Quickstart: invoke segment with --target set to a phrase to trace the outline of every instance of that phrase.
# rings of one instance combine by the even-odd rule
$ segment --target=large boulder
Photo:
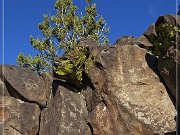
[[[29,103],[19,100],[21,99],[16,99],[12,97],[6,96],[1,96],[0,99],[0,127],[4,130],[0,132],[5,134],[2,135],[35,135],[38,133],[39,129],[39,123],[40,109],[38,105],[33,103]]]
[[[108,95],[104,95],[104,103],[99,103],[95,108],[89,115],[89,119],[88,119],[90,123],[93,128],[93,134],[96,135],[125,135],[129,134],[134,135],[154,135],[153,130],[147,125],[141,121],[137,118],[132,115],[127,109],[120,104],[116,105],[106,96]]]
[[[157,75],[157,58],[150,54],[145,50],[137,46],[127,45],[125,46],[117,46],[108,48],[105,53],[103,49],[101,52],[101,60],[106,77],[106,86],[105,97],[102,93],[102,102],[105,104],[98,104],[95,108],[90,114],[88,119],[96,134],[102,135],[107,134],[119,134],[123,135],[130,134],[162,134],[176,130],[176,123],[174,119],[176,114],[175,108],[164,86]],[[108,128],[102,128],[103,126]],[[103,109],[105,111],[103,114]],[[106,124],[109,123],[109,125]]]
[[[180,93],[176,91],[178,90],[177,87],[178,86],[180,85],[180,79],[177,78],[180,78],[180,51],[178,50],[173,46],[169,48],[164,55],[160,55],[159,59],[158,60],[158,68],[160,73],[166,84],[166,85],[174,97],[178,98],[179,100],[180,96]],[[180,105],[179,103],[178,101],[178,105]],[[178,95],[175,94],[178,93]]]
[[[176,15],[168,14],[169,15],[160,16],[155,23],[154,23],[144,32],[144,36],[153,44],[153,49],[152,51],[154,55],[159,56],[166,53],[165,52],[170,48],[168,47],[175,46],[180,46],[179,42],[180,40],[178,40],[176,39],[180,39],[179,34],[178,35],[178,37],[176,37],[176,33],[179,33],[179,32],[175,30],[180,29],[180,16]],[[176,42],[176,41],[178,41],[177,45]]]
[[[4,80],[10,95],[16,98],[18,98],[25,101],[37,103],[42,106],[46,106],[47,96],[49,89],[46,89],[45,84],[46,83],[43,79],[38,73],[26,68],[19,67],[11,65],[2,65],[0,66],[2,77],[4,77]],[[2,69],[3,67],[3,71],[2,73]]]
[[[173,30],[171,29],[180,29],[180,16],[169,14],[171,15],[160,16],[154,24],[153,27],[151,25],[144,34],[153,44],[154,46],[154,51],[155,55],[156,55],[158,51],[159,60],[158,58],[158,69],[160,74],[165,82],[167,87],[175,98],[176,96],[180,97],[180,93],[179,95],[176,95],[176,90],[177,90],[176,86],[180,85],[180,83],[179,78],[177,81],[176,77],[178,78],[180,77],[180,73],[176,71],[179,71],[180,63],[179,58],[180,60],[180,49],[179,51],[180,45],[180,32],[176,32]],[[166,27],[160,29],[159,27],[164,26],[162,25],[166,25]],[[172,33],[171,35],[168,33]],[[176,36],[175,34],[177,34],[177,38]],[[158,45],[161,44],[161,46]]]
[[[65,87],[61,86],[58,87],[56,92],[55,93],[55,97],[52,99],[50,104],[48,108],[43,110],[41,116],[41,118],[40,135],[59,135],[57,134],[64,135],[91,135],[91,131],[88,125],[86,120],[87,118],[87,110],[85,101],[83,96],[80,94],[72,92],[73,90],[74,89],[66,85],[65,86]]]

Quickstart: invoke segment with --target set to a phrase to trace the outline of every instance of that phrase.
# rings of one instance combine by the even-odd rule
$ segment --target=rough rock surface
[[[155,61],[155,57],[154,57],[149,54],[143,49],[142,49],[137,46],[125,46],[117,46],[116,48],[112,48],[108,49],[107,53],[103,53],[102,56],[103,65],[105,69],[107,80],[108,89],[107,91],[107,95],[111,100],[112,103],[116,109],[120,111],[123,106],[127,110],[127,114],[125,113],[121,114],[121,111],[118,113],[124,117],[128,117],[128,114],[132,114],[132,117],[136,118],[145,124],[152,129],[154,133],[162,134],[165,132],[175,131],[175,122],[174,120],[176,113],[175,109],[167,93],[165,88],[154,71],[155,70],[153,61]],[[127,123],[122,127],[122,131],[124,131],[123,128],[129,128],[125,125],[131,123]],[[101,134],[102,130],[97,129],[98,133]],[[112,107],[106,106],[110,108],[108,109],[112,111]],[[111,117],[115,118],[114,117],[113,112]],[[99,125],[98,121],[96,124]],[[139,128],[139,133],[141,130]],[[116,128],[116,126],[113,127]]]
[[[139,47],[143,48],[147,50],[152,50],[153,45],[151,44],[145,36],[141,36],[137,38],[137,40]]]
[[[154,135],[153,131],[150,127],[139,120],[135,117],[124,107],[120,104],[115,105],[110,99],[109,100],[106,94],[104,97],[104,103],[102,103],[98,104],[95,108],[89,115],[89,119],[88,119],[90,123],[93,128],[93,134],[96,135],[125,135],[129,134],[134,135]],[[116,106],[119,105],[118,107]]]
[[[165,49],[159,57],[158,62],[158,68],[160,72],[160,73],[164,80],[167,85],[167,86],[173,95],[175,98],[176,96],[176,85],[180,86],[180,80],[176,81],[176,75],[179,79],[180,77],[180,72],[176,72],[180,70],[180,50],[178,49],[179,47],[180,49],[180,35],[178,35],[177,39],[176,43],[177,42],[176,46],[172,46],[168,48]],[[159,17],[156,23],[158,25],[160,25],[164,23],[170,23],[173,27],[178,26],[176,27],[180,28],[180,17],[178,16],[177,20],[175,15],[165,15],[167,16],[163,16]],[[178,98],[180,98],[180,93],[178,93]],[[176,47],[178,46],[178,48]],[[177,68],[176,66],[177,64]]]
[[[177,96],[176,94],[176,86],[179,86],[180,84],[180,79],[176,80],[176,76],[178,78],[180,78],[180,51],[179,51],[172,46],[172,47],[169,48],[165,54],[166,55],[161,55],[158,60],[158,68],[160,73],[168,87],[174,97],[180,98],[180,94],[179,91]]]
[[[27,103],[18,99],[16,99],[12,97],[4,96],[3,98],[1,95],[0,100],[0,126],[2,130],[2,126],[5,126],[3,127],[4,131],[4,134],[2,135],[36,135],[39,130],[39,122],[40,110],[38,105],[33,103]]]
[[[166,44],[163,44],[163,50],[160,55],[158,61],[158,69],[167,86],[175,98],[176,96],[176,85],[180,85],[180,81],[176,81],[176,75],[179,79],[180,75],[180,72],[176,72],[180,70],[178,69],[176,69],[176,64],[179,69],[180,65],[180,50],[176,48],[180,48],[180,37],[178,34],[176,41],[168,44],[171,44],[171,46],[167,46]],[[156,37],[160,40],[160,41],[165,39],[158,37],[159,34],[157,30],[157,27],[163,24],[167,24],[167,23],[172,25],[172,27],[176,27],[180,28],[180,16],[171,15],[170,13],[170,15],[160,16],[154,24],[148,28],[146,32],[144,34],[146,37],[154,35]],[[180,98],[180,94],[178,94],[179,99]],[[176,44],[174,43],[177,42]]]
[[[70,80],[62,80],[54,77],[49,73],[37,73],[31,70],[9,65],[0,66],[0,133],[4,130],[5,135],[157,135],[171,135],[176,133],[176,123],[174,119],[176,115],[176,110],[167,92],[169,88],[175,97],[175,78],[176,74],[175,67],[176,63],[179,64],[179,51],[174,44],[169,47],[165,47],[163,51],[159,50],[162,54],[157,57],[153,54],[154,44],[149,43],[147,34],[152,35],[158,40],[159,31],[156,30],[157,26],[167,22],[171,23],[173,26],[177,23],[173,15],[167,15],[159,18],[157,22],[150,26],[145,35],[138,38],[131,36],[124,36],[118,39],[114,46],[97,46],[95,42],[88,39],[82,39],[77,46],[87,48],[89,54],[93,55],[93,60],[92,65],[88,68],[88,72],[82,74],[83,79],[81,88],[76,87]],[[4,72],[1,71],[4,66]],[[1,91],[4,86],[4,92]],[[73,81],[79,81],[75,79]]]
[[[9,96],[9,94],[6,86],[0,77],[0,96]]]
[[[87,111],[86,104],[84,98],[81,94],[75,93],[69,90],[73,89],[69,87],[68,89],[62,86],[59,86],[55,94],[55,96],[52,100],[50,105],[49,108],[43,110],[42,113],[41,120],[40,135],[59,135],[57,134],[64,135],[91,135],[91,132],[86,120],[87,116]]]
[[[45,85],[44,81],[41,76],[37,73],[32,71],[33,70],[28,70],[28,69],[15,66],[8,65],[4,65],[4,71],[2,74],[5,80],[6,86],[8,87],[9,93],[12,96],[24,100],[32,102],[36,102],[41,105],[44,106],[46,105],[47,95],[47,90],[45,89]],[[1,64],[0,69],[2,69],[2,65]]]
[[[136,39],[138,39],[133,36],[123,36],[119,38],[118,38],[115,43],[115,45],[132,45],[136,43]]]
[[[115,45],[138,45],[138,46],[147,50],[152,50],[153,45],[151,44],[145,36],[141,36],[137,38],[132,36],[123,36],[119,38],[115,43]]]

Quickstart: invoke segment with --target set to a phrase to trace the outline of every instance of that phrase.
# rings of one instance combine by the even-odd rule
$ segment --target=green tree
[[[29,56],[25,56],[22,52],[18,55],[17,60],[17,64],[21,67],[26,67],[32,69],[36,71],[43,71],[52,70],[52,65],[54,58],[61,55],[66,54],[72,50],[74,49],[77,44],[78,40],[82,39],[83,38],[89,38],[96,41],[98,45],[104,44],[108,44],[108,40],[107,36],[106,36],[110,29],[106,27],[106,23],[102,16],[100,16],[97,12],[95,3],[92,3],[92,0],[86,0],[86,5],[84,14],[81,12],[80,14],[78,7],[74,5],[72,0],[57,0],[54,7],[55,7],[56,13],[56,14],[52,16],[48,15],[44,15],[44,20],[38,24],[38,26],[41,31],[43,35],[43,38],[39,39],[40,38],[35,38],[32,36],[30,36],[30,42],[33,47],[38,51],[38,53],[35,57]]]

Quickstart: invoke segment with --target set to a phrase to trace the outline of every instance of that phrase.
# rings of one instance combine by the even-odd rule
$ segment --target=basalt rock
[[[41,120],[40,135],[59,135],[57,134],[64,135],[91,135],[91,132],[86,120],[88,114],[85,101],[83,96],[80,94],[72,92],[73,91],[74,91],[72,87],[68,86],[65,85],[65,87],[60,85],[59,86],[55,94],[55,97],[52,99],[50,104],[48,108],[43,110],[41,114]]]
[[[5,96],[1,96],[0,99],[0,129],[2,129],[4,130],[0,132],[5,134],[2,135],[35,135],[38,133],[39,129],[39,123],[40,109],[38,105],[33,103],[27,103],[18,99],[12,98],[14,97]]]
[[[45,83],[43,79],[38,73],[33,71],[26,68],[19,67],[11,65],[3,65],[4,71],[3,69],[3,73],[2,70],[1,71],[2,77],[4,77],[4,81],[8,89],[8,91],[10,95],[11,96],[25,101],[30,102],[38,103],[39,105],[44,106],[46,105],[47,97],[47,96],[49,89],[47,90],[45,86]],[[2,68],[2,66],[1,64],[0,68],[1,70]]]
[[[179,71],[180,61],[179,62],[180,56],[180,49],[179,51],[180,45],[180,39],[179,32],[176,32],[177,36],[166,38],[168,37],[161,36],[166,29],[167,32],[173,28],[175,28],[180,29],[180,17],[175,15],[173,15],[169,14],[171,15],[160,16],[154,24],[148,28],[144,35],[153,43],[154,49],[158,49],[158,47],[156,47],[160,42],[162,45],[159,50],[154,50],[157,52],[159,52],[158,65],[158,69],[160,74],[165,82],[166,85],[168,89],[172,94],[175,97],[180,97],[180,94],[176,95],[177,88],[175,87],[179,85],[180,85],[180,83],[179,79],[177,81],[176,77],[178,78],[180,77],[180,73],[176,71]],[[169,26],[167,26],[163,29],[157,29],[161,26],[165,24],[169,24]],[[160,49],[160,53],[159,51]]]
[[[118,45],[138,45],[138,46],[147,50],[152,51],[152,48],[153,46],[148,40],[145,36],[141,36],[137,38],[132,36],[123,36],[119,38],[115,43],[116,47]]]
[[[7,135],[155,135],[174,134],[176,131],[176,122],[174,119],[176,115],[176,110],[170,98],[171,94],[167,92],[170,90],[175,97],[176,81],[175,77],[177,73],[175,67],[179,62],[179,50],[174,44],[159,51],[161,54],[157,57],[154,53],[154,44],[150,40],[149,36],[157,39],[160,34],[156,27],[168,22],[174,26],[179,26],[179,22],[176,22],[173,15],[169,15],[162,17],[147,30],[144,35],[138,38],[131,36],[126,36],[119,38],[114,46],[98,46],[95,42],[88,39],[83,39],[78,43],[77,48],[84,48],[88,50],[84,56],[94,61],[89,65],[85,58],[80,62],[82,71],[80,72],[81,78],[77,81],[78,75],[69,79],[58,78],[54,78],[50,73],[38,73],[28,69],[9,65],[1,65],[0,78],[0,87],[2,87],[0,94],[0,129]],[[67,56],[71,62],[75,59],[80,60],[75,51]],[[70,75],[75,75],[73,71]]]
[[[176,127],[175,120],[176,111],[171,100],[168,95],[166,90],[164,86],[157,75],[157,59],[145,50],[138,47],[138,46],[127,45],[125,46],[116,46],[116,48],[110,48],[104,53],[101,52],[101,58],[103,67],[106,74],[107,91],[102,102],[105,104],[98,104],[95,108],[90,114],[88,119],[95,133],[99,135],[108,134],[120,134],[124,135],[129,134],[163,134],[166,132],[176,131]],[[103,109],[105,111],[103,114]],[[103,99],[103,93],[102,96]]]

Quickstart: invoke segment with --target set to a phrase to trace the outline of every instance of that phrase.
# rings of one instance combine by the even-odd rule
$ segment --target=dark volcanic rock
[[[115,43],[115,45],[138,45],[138,46],[147,50],[150,50],[151,51],[153,46],[148,40],[145,36],[141,36],[137,38],[136,38],[132,36],[123,36],[119,38]]]
[[[177,96],[176,93],[176,86],[179,86],[180,84],[180,79],[176,80],[176,76],[178,78],[180,78],[180,72],[178,72],[180,68],[180,49],[179,51],[180,45],[180,36],[179,33],[176,40],[177,44],[173,43],[172,46],[169,46],[165,48],[159,57],[158,62],[158,68],[160,73],[164,80],[167,85],[167,86],[175,98],[176,96],[179,98],[180,98],[180,94],[179,92]],[[170,15],[165,15],[167,16],[163,16],[159,17],[156,23],[156,25],[159,25],[167,23],[171,24],[173,27],[177,26],[180,30],[180,16]],[[177,16],[177,20],[176,18]],[[171,44],[170,42],[169,44]]]
[[[180,38],[178,34],[177,38],[176,40],[176,36],[173,36],[169,33],[173,32],[170,30],[176,28],[180,29],[180,16],[175,16],[177,15],[168,14],[170,15],[160,16],[157,20],[157,21],[150,26],[146,31],[145,33],[144,31],[144,35],[153,45],[153,54],[159,56],[163,54],[164,56],[165,52],[169,49],[169,47],[178,45],[180,48]],[[167,26],[164,28],[161,27],[164,25],[170,25],[172,26]],[[176,43],[177,41],[177,45]],[[177,20],[179,21],[176,21]],[[170,28],[171,27],[173,28]]]
[[[150,25],[148,29],[144,32],[144,35],[147,36],[153,35],[157,36],[156,30],[155,27],[155,23],[154,23]]]
[[[164,24],[170,24],[172,28],[177,27],[179,30],[180,28],[180,16],[178,16],[170,14],[171,15],[160,16],[154,24],[148,28],[146,32],[144,34],[150,41],[154,42],[154,45],[158,44],[158,42],[162,43],[162,49],[159,49],[160,51],[159,50],[158,69],[159,71],[168,88],[174,97],[176,97],[176,85],[180,85],[180,83],[179,78],[177,81],[176,79],[176,75],[178,79],[180,76],[179,70],[180,62],[180,49],[179,51],[180,45],[180,37],[178,33],[177,34],[177,38],[173,37],[174,38],[169,38],[161,36],[165,30],[159,30],[158,27],[163,25]],[[169,30],[168,27],[166,28],[167,32]],[[177,70],[176,68],[176,64],[178,68]],[[180,94],[178,94],[178,97],[180,97]],[[154,47],[156,48],[158,49],[158,48],[159,47]],[[154,50],[157,51],[158,51],[158,50]]]
[[[106,73],[106,96],[101,97],[104,104],[100,103],[95,108],[90,114],[88,120],[93,128],[94,134],[102,135],[107,134],[119,134],[123,135],[132,134],[134,135],[139,134],[162,134],[168,132],[175,131],[176,124],[174,118],[176,114],[176,111],[168,95],[164,86],[160,81],[158,76],[156,74],[157,69],[155,66],[156,58],[150,54],[145,50],[137,46],[127,45],[125,46],[118,46],[115,48],[109,48],[105,53],[101,52],[101,58],[103,69]],[[104,90],[101,95],[105,94]]]
[[[29,102],[36,102],[40,105],[44,106],[46,105],[47,95],[47,91],[45,87],[45,83],[41,76],[37,73],[33,71],[26,68],[19,67],[15,66],[7,65],[3,65],[4,69],[4,71],[2,74],[5,80],[6,85],[10,95],[16,98],[18,98],[22,100],[25,100]],[[1,64],[0,69],[2,69],[2,65]]]
[[[59,135],[57,134],[64,135],[91,135],[91,132],[89,126],[88,126],[86,121],[87,115],[87,111],[86,104],[84,98],[81,94],[75,93],[69,90],[72,88],[68,88],[68,89],[62,86],[59,86],[54,98],[52,99],[51,103],[48,108],[43,110],[41,117],[41,124],[40,131],[40,135]]]
[[[171,47],[170,47],[164,55],[160,55],[159,59],[158,60],[158,68],[160,73],[166,84],[173,96],[178,98],[179,100],[180,96],[180,95],[179,91],[177,96],[176,94],[176,90],[179,90],[175,87],[180,85],[180,79],[176,79],[179,78],[180,78],[180,51],[178,50],[173,46]]]
[[[151,44],[145,36],[140,36],[137,40],[137,42],[138,46],[147,50],[152,50],[153,45]]]
[[[3,127],[4,131],[4,134],[2,135],[36,135],[39,130],[39,122],[40,110],[38,105],[33,103],[27,103],[18,99],[16,99],[12,97],[4,96],[3,98],[1,95],[0,100],[0,126],[2,130],[2,126],[5,126]],[[2,131],[1,132],[2,134]]]
[[[171,14],[167,14],[169,15],[160,16],[156,22],[155,23],[156,26],[158,26],[162,24],[168,23],[172,25],[173,26],[175,26],[180,27],[180,16]]]
[[[136,43],[136,39],[138,39],[132,36],[123,36],[119,38],[118,38],[116,42],[115,41],[115,45],[132,45]]]
[[[90,123],[93,128],[93,131],[94,135],[125,135],[129,134],[134,135],[154,135],[153,130],[147,125],[142,122],[132,115],[129,111],[119,104],[115,105],[112,101],[109,100],[107,96],[104,97],[105,104],[103,103],[98,104],[95,108],[89,115],[89,119],[88,119]],[[121,106],[116,106],[119,105]]]

